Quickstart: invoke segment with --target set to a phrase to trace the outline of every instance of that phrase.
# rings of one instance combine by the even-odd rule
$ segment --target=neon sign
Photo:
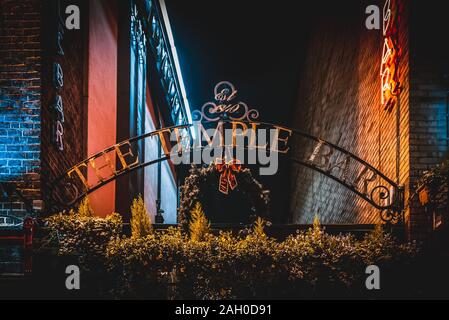
[[[53,103],[50,108],[51,111],[52,127],[51,141],[59,152],[64,150],[64,113],[63,100],[61,95],[64,85],[64,75],[63,70],[59,62],[54,61],[53,66],[53,88],[55,91]],[[56,23],[55,34],[55,44],[53,50],[53,55],[57,57],[62,57],[64,54],[62,43],[64,35],[64,29],[62,19],[60,13],[60,1],[58,1],[55,16]]]
[[[399,78],[399,62],[401,53],[398,44],[398,33],[399,11],[398,7],[393,14],[392,5],[393,0],[386,0],[383,10],[383,46],[380,72],[381,80],[381,104],[384,110],[391,110],[396,105],[398,96],[401,88]]]

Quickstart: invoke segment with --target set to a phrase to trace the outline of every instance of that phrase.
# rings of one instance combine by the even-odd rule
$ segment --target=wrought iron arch
[[[302,139],[298,143],[301,147],[297,151],[273,150],[293,162],[318,172],[336,181],[380,211],[382,220],[389,222],[396,222],[402,219],[404,208],[404,189],[376,168],[347,150],[320,138],[298,130],[262,122],[222,120],[225,122],[268,129],[281,130],[291,138]],[[132,144],[144,139],[157,136],[160,140],[165,139],[167,134],[174,133],[179,137],[183,134],[189,134],[192,124],[186,124],[161,129],[125,140],[102,151],[93,155],[69,169],[51,184],[49,203],[50,211],[54,212],[72,206],[84,197],[121,176],[140,169],[170,159],[170,155],[166,154],[160,158],[141,163],[133,160],[138,158]],[[86,171],[89,166],[93,169],[99,178],[96,184],[90,185],[87,179],[87,175],[81,171]],[[113,174],[103,178],[97,171],[109,166]],[[98,166],[96,160],[102,158],[102,166]],[[250,150],[252,146],[244,146],[244,150]],[[189,148],[187,152],[192,153],[195,148]],[[111,157],[115,157],[115,166]]]

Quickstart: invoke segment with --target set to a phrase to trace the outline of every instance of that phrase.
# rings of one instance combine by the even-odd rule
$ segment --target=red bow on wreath
[[[226,163],[220,163],[216,162],[215,164],[217,171],[221,173],[219,180],[219,191],[227,195],[229,191],[229,187],[233,191],[237,186],[237,181],[236,177],[234,173],[238,173],[241,169],[241,165],[239,161],[234,159]]]

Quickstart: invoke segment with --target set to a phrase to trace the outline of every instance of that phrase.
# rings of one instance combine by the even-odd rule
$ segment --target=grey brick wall
[[[410,181],[412,186],[423,171],[440,163],[449,149],[447,113],[447,99],[449,91],[449,46],[446,40],[448,34],[446,12],[442,3],[432,2],[413,2],[411,7],[410,44],[410,166]],[[418,239],[425,239],[432,227],[432,217],[426,214],[415,198],[410,204],[410,218],[409,223],[411,236]]]

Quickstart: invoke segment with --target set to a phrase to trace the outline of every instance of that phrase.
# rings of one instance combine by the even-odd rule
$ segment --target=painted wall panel
[[[88,105],[88,139],[87,154],[91,155],[99,151],[116,143],[116,123],[117,101],[117,5],[116,1],[107,0],[97,0],[95,1],[90,1],[89,16],[89,38]],[[105,216],[115,210],[115,182],[111,182],[90,195],[91,205],[98,216]],[[91,183],[98,180],[95,174],[91,168],[88,172],[88,179]],[[115,156],[110,159],[115,163]]]

